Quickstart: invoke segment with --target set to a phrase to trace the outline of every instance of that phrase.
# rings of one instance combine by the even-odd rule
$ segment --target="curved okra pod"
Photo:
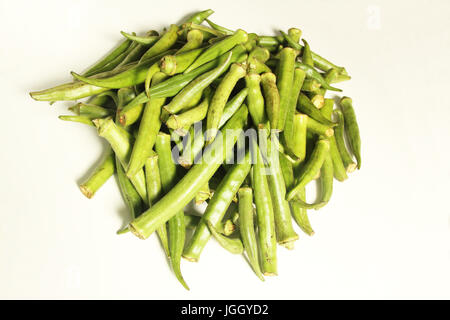
[[[161,179],[158,162],[158,156],[153,150],[151,154],[145,163],[145,171],[147,192],[148,198],[148,202],[150,206],[157,202],[161,198],[162,194],[162,188]],[[171,257],[170,256],[166,223],[156,230],[162,246],[165,252],[167,257]]]
[[[166,123],[167,127],[176,130],[186,127],[189,127],[196,122],[203,120],[206,117],[210,103],[211,98],[210,95],[206,95],[200,104],[193,108],[189,109],[189,110],[177,115],[172,115],[167,119]]]
[[[275,230],[277,242],[282,245],[288,248],[294,241],[298,240],[298,236],[293,229],[290,209],[289,204],[286,200],[286,187],[280,165],[279,152],[271,142],[271,149],[268,156],[268,163],[269,173],[267,176],[269,191],[271,196],[274,215]],[[272,139],[276,139],[273,136]]]
[[[340,155],[342,159],[342,161],[347,173],[353,172],[356,168],[356,164],[354,161],[345,144],[344,135],[344,116],[340,110],[336,110],[335,112],[338,118],[338,124],[335,128],[335,134],[336,144]]]
[[[302,39],[304,46],[302,52],[302,60],[303,64],[307,65],[311,67],[314,67],[314,64],[310,47],[308,43],[305,39]]]
[[[194,30],[200,31],[205,38],[209,39],[213,37],[221,37],[225,35],[221,32],[212,28],[190,22],[182,25],[182,29],[184,29],[179,32],[187,31],[187,33]]]
[[[102,78],[98,79],[94,78],[89,78],[83,77],[71,71],[72,76],[82,82],[97,86],[112,89],[117,89],[125,87],[130,87],[144,82],[146,78],[148,71],[149,67],[159,60],[163,56],[169,54],[174,51],[169,50],[159,55],[149,59],[138,65],[134,65],[134,66],[120,73],[107,78]]]
[[[147,60],[159,55],[164,52],[170,49],[176,42],[178,38],[178,33],[177,33],[179,29],[177,25],[172,24],[169,28],[166,33],[161,36],[156,43],[147,50],[142,56],[139,61],[143,63]]]
[[[248,89],[244,88],[235,95],[232,99],[227,102],[224,108],[219,124],[219,128],[221,128],[232,116],[239,108],[242,105],[248,94]]]
[[[330,144],[329,155],[331,158],[333,166],[333,172],[334,176],[337,180],[342,182],[348,178],[345,168],[338,149],[337,144],[336,137],[333,135],[328,138]],[[325,99],[324,107],[320,111],[326,118],[331,120],[334,105],[334,101],[331,99]]]
[[[277,275],[276,239],[272,201],[266,177],[266,169],[259,149],[255,140],[252,140],[250,145],[251,147],[253,160],[252,173],[252,185],[254,192],[254,201],[256,206],[258,233],[258,238],[259,256],[261,268],[264,275],[269,276]]]
[[[81,183],[79,187],[81,192],[88,198],[92,198],[100,187],[114,174],[115,170],[115,158],[114,154],[110,148],[103,160],[96,168],[85,182]]]
[[[130,223],[129,227],[132,232],[141,239],[145,239],[163,224],[189,203],[204,184],[210,179],[220,166],[224,159],[228,149],[232,148],[237,139],[236,134],[230,134],[230,130],[241,130],[246,123],[248,112],[245,107],[241,107],[229,121],[225,125],[223,131],[222,139],[217,139],[207,147],[204,153],[204,158],[208,160],[198,163],[190,169],[182,179],[158,202],[138,218]]]
[[[151,98],[149,102],[147,102],[140,121],[138,134],[132,150],[127,169],[127,177],[133,177],[141,170],[144,165],[146,160],[150,155],[155,142],[156,138],[161,126],[160,113],[161,115],[161,109],[165,102],[166,98]],[[164,73],[159,73],[154,76],[153,82],[158,83],[167,77]]]
[[[208,9],[203,11],[197,12],[195,13],[186,19],[183,23],[187,23],[191,22],[196,24],[200,24],[207,18],[215,12],[211,9]]]
[[[119,64],[118,64],[116,68],[123,66],[130,63],[134,62],[138,63],[138,61],[145,52],[147,50],[147,46],[139,44],[135,42],[133,42],[129,49],[126,53],[126,55]]]
[[[238,193],[239,199],[238,203],[239,207],[239,228],[241,237],[246,253],[249,262],[253,270],[260,280],[264,281],[264,278],[262,274],[258,259],[258,247],[255,230],[254,223],[253,196],[252,189],[248,187],[244,187],[239,189]]]
[[[243,163],[236,163],[223,179],[215,191],[213,196],[210,201],[201,221],[195,231],[195,232],[183,253],[183,257],[190,261],[198,261],[201,253],[204,247],[209,240],[211,236],[207,226],[208,221],[212,223],[215,227],[219,224],[225,214],[235,195],[241,185],[248,174],[251,166],[249,153],[247,153],[244,159]]]
[[[199,30],[192,30],[187,33],[186,43],[177,51],[177,54],[190,51],[201,47],[203,42],[203,33]]]
[[[341,92],[342,90],[341,89],[330,86],[320,73],[313,69],[315,68],[300,62],[296,62],[295,65],[298,68],[300,68],[305,71],[306,75],[307,78],[313,80],[317,81],[323,88],[328,90]]]
[[[339,75],[338,70],[333,68],[331,69],[329,69],[323,76],[323,77],[327,84],[329,84],[334,83],[337,78]],[[321,88],[319,91],[319,94],[323,96],[325,95],[326,91],[326,89],[325,88]]]
[[[119,159],[116,156],[116,169],[119,187],[120,190],[125,202],[129,209],[131,214],[131,218],[134,219],[141,214],[144,210],[143,202],[139,194],[136,190],[131,182],[126,176],[122,166]]]
[[[331,126],[335,126],[336,124],[330,120],[328,119],[320,112],[306,95],[302,93],[300,93],[297,105],[298,110],[307,115],[311,118],[326,125]]]
[[[360,134],[355,112],[352,103],[352,99],[348,97],[343,97],[340,102],[341,109],[344,116],[345,128],[346,133],[349,140],[350,146],[357,161],[357,168],[360,169],[361,165],[361,143]]]
[[[297,178],[295,182],[295,186],[290,190],[287,196],[288,201],[293,200],[301,190],[311,181],[316,177],[321,168],[324,161],[325,157],[328,153],[330,144],[328,140],[324,139],[319,139],[316,143],[315,147],[309,159],[306,163],[302,170],[301,175]]]
[[[283,140],[288,149],[298,157],[302,159],[304,158],[304,151],[298,154],[292,150],[299,146],[298,145],[297,138],[299,137],[294,138],[294,127],[299,124],[294,124],[294,119],[295,115],[296,107],[301,89],[305,78],[305,72],[301,69],[295,67],[294,73],[293,86],[292,84],[291,97],[288,106],[283,134]],[[300,148],[300,150],[304,150],[304,148]],[[306,138],[301,138],[303,143],[303,139]],[[299,121],[298,119],[295,121]]]
[[[279,128],[280,130],[284,130],[287,114],[289,107],[293,85],[294,77],[294,70],[295,60],[299,52],[291,48],[283,48],[280,53],[280,59],[278,65],[278,70],[277,85],[279,90],[280,96],[280,107]]]
[[[223,235],[217,231],[213,224],[209,221],[207,221],[207,226],[210,232],[213,236],[223,248],[230,252],[234,254],[242,254],[244,250],[242,242],[239,238],[230,238]]]
[[[130,46],[132,42],[131,40],[126,40],[120,43],[115,49],[104,58],[95,64],[86,71],[86,72],[82,74],[87,77],[98,73],[101,69],[121,55],[125,53]]]
[[[225,35],[231,35],[235,32],[234,31],[218,25],[214,23],[210,20],[209,19],[205,19],[205,20],[211,27],[212,28],[220,32]]]
[[[224,108],[233,89],[238,81],[246,75],[246,68],[241,64],[233,63],[228,71],[225,75],[216,90],[211,100],[207,115],[207,133],[206,142],[207,144],[211,143],[214,139],[216,135],[219,128],[219,124],[223,113]]]
[[[237,45],[238,45],[247,41],[248,37],[247,33],[239,28],[232,36],[230,36],[219,42],[215,43],[203,52],[183,73],[188,73],[198,67],[218,57],[227,52]]]
[[[279,128],[280,100],[280,95],[276,83],[276,78],[275,74],[271,73],[264,73],[261,77],[261,83],[263,88],[265,101],[266,105],[266,110],[269,120],[271,129],[275,130]]]
[[[157,62],[155,62],[148,70],[145,78],[144,85],[144,90],[148,97],[150,98],[150,91],[149,93],[150,85],[154,75],[160,71],[159,63]]]
[[[180,283],[188,290],[189,289],[181,273],[180,267],[181,255],[184,247],[185,235],[184,214],[182,210],[179,210],[174,216],[170,218],[168,223],[169,233],[169,251],[173,270]],[[172,158],[171,143],[170,135],[161,133],[159,133],[156,139],[155,149],[158,155],[158,164],[160,172],[161,182],[163,190],[167,194],[176,183],[176,166]]]
[[[66,121],[76,122],[84,124],[91,126],[95,126],[94,125],[91,118],[86,116],[72,116],[62,115],[58,117],[60,119]]]
[[[97,128],[99,136],[103,137],[108,141],[122,165],[125,169],[127,167],[129,159],[131,152],[131,145],[132,137],[124,129],[117,126],[111,118],[104,119],[98,119],[92,120]],[[137,191],[145,203],[147,203],[147,194],[146,189],[145,176],[143,170],[142,170],[132,178],[130,180]]]
[[[317,54],[313,52],[311,52],[315,67],[323,71],[327,71],[330,69],[334,68],[338,69],[339,73],[344,75],[348,75],[344,67],[339,67],[329,61]],[[282,31],[281,32],[284,38],[292,48],[293,48],[300,51],[303,50],[303,46],[293,40],[289,35]]]
[[[117,105],[117,95],[115,92],[111,91],[106,91],[99,94],[93,96],[87,100],[87,104],[97,105],[98,106],[115,109]],[[113,108],[109,105],[110,100],[111,100],[115,103],[114,104]]]
[[[245,77],[246,86],[248,90],[247,101],[248,108],[252,119],[255,126],[265,122],[267,118],[266,119],[264,103],[264,98],[262,94],[260,84],[261,80],[261,76],[259,74],[251,73]]]
[[[130,34],[123,31],[119,32],[126,38],[137,43],[145,46],[149,46],[155,43],[159,39],[159,35],[135,36],[137,35]]]
[[[227,56],[226,60],[214,69],[208,72],[203,74],[191,82],[185,87],[173,98],[169,104],[164,107],[164,110],[171,114],[177,113],[178,111],[182,110],[197,93],[204,90],[208,86],[224,72],[228,68],[232,55],[231,51]]]
[[[293,217],[300,229],[308,235],[311,236],[315,233],[314,232],[310,224],[306,209],[299,206],[298,202],[292,200],[289,204],[291,209],[291,213]],[[291,189],[294,184],[294,175],[292,163],[284,156],[280,154],[280,165],[281,169],[287,189]],[[299,191],[297,198],[298,199],[305,201],[305,187]]]

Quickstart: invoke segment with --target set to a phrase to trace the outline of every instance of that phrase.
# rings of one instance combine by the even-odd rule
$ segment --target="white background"
[[[23,1],[1,0],[0,5],[1,48],[0,53],[1,123],[0,194],[0,298],[132,298],[141,299],[198,298],[208,299],[423,298],[449,298],[449,167],[450,108],[448,97],[450,66],[449,1],[355,1],[156,1]],[[191,288],[190,292],[185,291],[172,275],[155,236],[144,242],[130,235],[118,236],[114,233],[126,220],[126,210],[114,180],[110,180],[92,200],[85,199],[76,186],[99,159],[104,143],[91,128],[58,120],[57,115],[67,113],[68,102],[52,105],[32,100],[27,93],[70,81],[70,70],[81,72],[121,40],[119,30],[143,32],[149,29],[161,29],[195,10],[214,8],[213,21],[233,29],[240,27],[250,32],[265,34],[295,26],[302,29],[313,50],[346,67],[353,80],[340,86],[353,98],[360,126],[363,144],[363,162],[361,171],[352,174],[346,183],[336,183],[332,201],[323,209],[310,215],[316,235],[310,238],[301,233],[294,252],[279,248],[279,276],[262,283],[254,275],[242,257],[229,254],[212,241],[206,247],[199,263],[181,262],[184,275]]]

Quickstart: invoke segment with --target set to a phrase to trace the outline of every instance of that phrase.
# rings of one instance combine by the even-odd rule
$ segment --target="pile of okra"
[[[79,122],[93,127],[109,143],[104,159],[80,188],[85,197],[91,198],[109,178],[116,174],[119,187],[130,214],[130,222],[119,234],[130,233],[144,240],[156,232],[177,279],[188,289],[180,269],[181,256],[190,261],[198,261],[203,249],[212,236],[222,247],[234,254],[243,254],[259,279],[277,274],[277,244],[291,250],[299,237],[294,229],[292,220],[309,236],[314,234],[306,210],[319,209],[328,203],[331,197],[334,179],[342,181],[361,164],[359,131],[350,97],[336,98],[335,93],[342,91],[332,85],[350,79],[347,71],[313,52],[299,29],[292,28],[275,36],[258,35],[239,29],[234,31],[209,21],[212,10],[205,10],[194,14],[181,23],[171,25],[161,33],[151,30],[143,36],[122,32],[124,39],[116,48],[82,74],[72,72],[73,81],[45,90],[31,93],[32,99],[49,102],[86,99],[68,108],[74,115],[59,116],[63,120]],[[306,201],[305,185],[317,179],[319,193],[311,204]],[[207,205],[203,214],[184,212],[191,201]],[[324,97],[333,93],[333,99]]]

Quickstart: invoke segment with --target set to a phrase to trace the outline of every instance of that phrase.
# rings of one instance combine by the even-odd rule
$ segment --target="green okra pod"
[[[244,88],[236,94],[233,98],[228,101],[224,108],[219,124],[219,128],[221,128],[232,116],[239,108],[242,105],[248,94],[248,89]]]
[[[296,56],[298,55],[298,51],[291,48],[283,48],[280,53],[280,58],[278,66],[278,70],[277,85],[279,90],[280,98],[280,108],[279,123],[278,127],[281,131],[284,129],[287,115],[292,94],[293,83],[294,79],[294,68]]]
[[[317,121],[312,118],[308,117],[307,122],[306,120],[307,126],[307,130],[313,133],[313,134],[322,135],[326,137],[330,137],[334,135],[334,131],[332,127],[330,126],[325,125]]]
[[[294,42],[299,42],[302,35],[302,31],[300,29],[296,28],[291,28],[289,29],[288,30],[288,34]]]
[[[208,182],[201,187],[201,188],[197,193],[195,196],[195,203],[196,205],[200,205],[211,197],[211,193]]]
[[[330,144],[329,155],[331,158],[333,166],[333,173],[335,178],[339,181],[345,181],[348,177],[341,157],[339,151],[337,147],[337,143],[336,138],[333,133],[333,135],[328,137]],[[325,99],[324,107],[320,111],[327,119],[331,120],[334,105],[334,101],[331,99]]]
[[[100,163],[88,178],[82,183],[81,183],[79,187],[81,192],[88,198],[92,198],[101,186],[114,174],[115,170],[115,158],[114,154],[110,148],[109,149],[101,163]]]
[[[152,46],[144,53],[140,59],[140,64],[147,60],[157,56],[166,51],[172,48],[172,47],[176,42],[178,38],[178,32],[179,28],[176,24],[172,24],[167,31],[167,32],[162,35],[153,46]]]
[[[99,136],[104,138],[108,141],[122,165],[125,169],[128,164],[129,158],[131,154],[132,137],[124,130],[118,127],[110,117],[105,119],[98,119],[92,120],[97,128]],[[147,196],[146,189],[145,176],[143,170],[141,170],[133,177],[130,180],[137,191],[145,203],[147,203]]]
[[[316,145],[309,159],[306,163],[302,170],[301,175],[297,178],[295,182],[295,186],[288,192],[287,197],[288,201],[292,200],[307,184],[315,178],[320,171],[326,155],[328,154],[330,144],[328,140],[324,139],[319,139],[316,143]]]
[[[302,39],[302,40],[304,44],[302,52],[302,62],[306,65],[311,66],[309,67],[314,67],[314,62],[312,57],[312,53],[310,47],[308,43],[305,39]]]
[[[146,184],[148,199],[149,206],[150,206],[157,202],[161,197],[163,193],[162,190],[161,178],[159,169],[158,160],[158,156],[153,150],[146,162],[145,163],[145,170]],[[167,257],[171,257],[170,256],[168,241],[168,236],[166,223],[156,230],[162,246],[164,250]]]
[[[172,267],[175,274],[180,283],[188,290],[189,289],[181,273],[180,267],[181,255],[184,247],[185,235],[184,214],[182,210],[179,210],[174,216],[170,218],[168,223],[169,233],[169,249]],[[176,165],[172,158],[171,141],[170,135],[162,133],[159,133],[156,139],[155,149],[158,155],[158,164],[160,173],[162,188],[166,194],[171,190],[176,183],[177,177],[177,172]]]
[[[166,98],[151,98],[149,102],[147,102],[140,121],[138,134],[131,153],[127,171],[127,177],[133,177],[141,170],[144,165],[146,160],[150,155],[155,142],[156,138],[161,126],[160,113],[161,115],[161,109],[165,102]],[[152,82],[157,84],[167,77],[164,73],[157,73]]]
[[[265,48],[257,46],[249,53],[249,59],[255,59],[263,63],[265,63],[270,57],[270,52]]]
[[[280,165],[279,152],[271,142],[271,149],[268,156],[268,162],[269,174],[267,175],[267,179],[269,190],[271,196],[274,215],[275,230],[277,242],[284,246],[291,244],[298,239],[297,233],[293,230],[291,214],[289,205],[285,198],[286,196],[286,187]],[[276,139],[273,135],[271,139]]]
[[[264,278],[262,274],[258,259],[258,245],[257,243],[254,222],[253,197],[253,193],[251,187],[241,187],[238,192],[239,199],[238,203],[239,207],[239,227],[240,233],[244,247],[246,252],[247,258],[253,270],[260,280],[264,281]]]
[[[207,18],[215,12],[211,9],[207,9],[207,10],[197,12],[192,15],[186,19],[183,23],[187,23],[191,22],[196,24],[200,24]]]
[[[297,139],[298,137],[294,138],[294,127],[300,123],[294,124],[294,119],[295,115],[296,107],[301,89],[305,78],[305,72],[301,69],[295,68],[294,72],[294,76],[290,100],[287,108],[285,124],[283,134],[283,140],[288,149],[298,157],[302,159],[304,158],[304,151],[299,154],[301,156],[298,156],[296,151],[292,150],[299,146]],[[304,150],[302,147],[300,150]],[[299,121],[298,119],[295,121]]]
[[[311,97],[311,102],[315,105],[317,109],[321,109],[324,105],[325,101],[324,96],[320,94],[316,94]]]
[[[174,52],[173,50],[169,50],[162,53],[158,55],[148,59],[144,61],[140,64],[135,65],[129,69],[122,72],[114,75],[110,77],[97,79],[98,78],[88,78],[84,77],[72,72],[73,77],[82,82],[101,87],[112,89],[117,89],[125,87],[131,87],[143,83],[145,80],[148,72],[148,68],[156,63],[163,56]]]
[[[231,35],[235,32],[234,31],[218,25],[218,24],[213,23],[211,20],[207,19],[204,20],[212,27],[210,28],[212,28],[220,32],[225,35]]]
[[[217,139],[207,147],[203,155],[209,161],[203,161],[193,166],[187,173],[164,197],[148,210],[139,217],[130,223],[129,228],[134,234],[140,238],[145,239],[164,223],[167,221],[186,205],[190,201],[191,201],[200,188],[210,179],[220,166],[224,159],[228,149],[232,148],[237,138],[234,133],[230,136],[230,130],[239,130],[243,128],[246,123],[248,112],[245,107],[241,107],[225,125],[221,141]]]
[[[74,116],[62,115],[58,117],[60,119],[66,121],[76,122],[92,126],[94,126],[94,125],[91,118],[87,116]]]
[[[244,250],[242,242],[239,238],[230,238],[223,235],[217,231],[216,227],[209,221],[207,221],[207,226],[210,232],[213,236],[223,248],[230,252],[234,254],[242,254]]]
[[[212,142],[216,136],[219,125],[224,109],[229,97],[237,82],[246,75],[246,68],[240,64],[235,63],[231,65],[230,70],[225,74],[225,75],[216,90],[212,98],[207,114],[207,132],[206,143],[208,144]]]
[[[184,52],[178,52],[174,55],[167,55],[162,58],[159,65],[162,72],[166,73],[168,75],[173,75],[183,73],[195,60],[204,50],[204,48],[199,48]]]
[[[104,58],[95,64],[86,71],[83,75],[87,77],[92,75],[98,73],[98,70],[100,70],[105,66],[127,51],[127,50],[130,46],[132,42],[133,41],[127,40],[120,42],[120,44]]]
[[[280,97],[278,89],[276,83],[276,78],[275,74],[271,73],[264,73],[261,77],[261,83],[263,88],[266,107],[266,111],[269,119],[271,129],[274,130],[280,129],[279,126],[280,102]]]
[[[188,73],[193,70],[210,61],[218,57],[227,52],[237,45],[238,45],[247,41],[248,37],[247,33],[244,30],[238,29],[233,35],[228,37],[221,41],[214,44],[203,52],[183,73]]]
[[[321,123],[329,126],[333,126],[337,124],[328,119],[324,116],[322,114],[305,94],[301,93],[300,93],[297,105],[298,110],[307,115],[311,118]]]
[[[137,43],[145,46],[149,46],[153,44],[158,41],[159,37],[158,35],[137,36],[132,34],[127,33],[123,31],[119,32],[126,38]]]
[[[77,104],[69,108],[69,110],[70,110],[76,114],[81,116],[85,116],[91,119],[107,117],[112,115],[112,110],[107,108],[92,104],[81,103],[77,103]]]
[[[338,118],[338,124],[335,128],[335,134],[336,144],[344,166],[348,174],[356,170],[356,164],[353,160],[351,155],[347,149],[344,138],[344,133],[345,135],[344,129],[345,125],[344,124],[344,116],[340,110],[336,110],[335,112]]]
[[[303,84],[301,90],[305,92],[314,93],[320,93],[321,84],[317,81],[314,79],[306,79]]]
[[[269,276],[277,275],[276,237],[275,231],[274,220],[273,206],[266,176],[266,169],[259,149],[256,142],[253,140],[251,144],[253,161],[252,172],[252,185],[254,192],[254,200],[256,207],[258,234],[258,238],[259,256],[261,268],[264,275]]]
[[[201,253],[206,244],[209,240],[211,236],[207,226],[208,221],[212,223],[215,227],[219,224],[226,212],[239,188],[248,174],[251,166],[249,153],[247,153],[244,159],[243,163],[236,163],[226,175],[214,193],[203,216],[201,221],[195,231],[182,256],[190,261],[198,261]]]
[[[361,143],[359,127],[356,119],[356,115],[353,106],[351,98],[347,97],[343,97],[340,102],[341,109],[344,116],[345,128],[350,145],[350,146],[357,161],[357,168],[360,169],[361,165]]]
[[[265,122],[266,120],[264,101],[264,98],[262,94],[260,84],[261,80],[261,76],[259,74],[251,73],[245,77],[246,86],[248,90],[247,101],[248,108],[252,119],[255,126]]]
[[[117,156],[116,159],[116,169],[119,187],[120,190],[125,202],[126,203],[131,215],[131,219],[138,217],[144,210],[144,205],[142,200],[139,194],[131,182],[126,176],[122,166]]]
[[[231,60],[232,53],[230,52],[228,55],[226,60],[214,69],[200,76],[191,82],[178,93],[164,109],[170,114],[176,113],[184,108],[195,95],[199,92],[203,90],[207,87],[227,69]]]
[[[201,47],[203,42],[203,33],[199,30],[192,30],[187,33],[186,43],[177,51],[177,54],[194,50]],[[182,72],[185,70],[181,71]]]
[[[202,218],[199,216],[189,214],[185,214],[184,219],[184,221],[186,229],[195,229]]]
[[[291,138],[292,142],[288,145],[290,145],[290,150],[295,157],[297,157],[298,161],[301,162],[306,158],[307,131],[308,116],[300,113],[294,115],[293,122],[293,134]]]
[[[167,127],[175,130],[180,129],[185,127],[189,127],[196,122],[203,120],[206,117],[210,103],[210,98],[211,100],[210,94],[204,98],[200,104],[193,108],[180,114],[176,115],[172,115],[167,119],[166,123]]]
[[[337,66],[319,55],[313,52],[311,52],[315,67],[323,71],[327,71],[330,69],[334,68],[338,70],[339,70],[340,75],[341,74],[347,75],[345,68]],[[303,46],[296,42],[287,34],[282,31],[281,32],[284,38],[292,48],[301,51],[303,50]],[[273,44],[273,40],[269,40],[272,41]]]

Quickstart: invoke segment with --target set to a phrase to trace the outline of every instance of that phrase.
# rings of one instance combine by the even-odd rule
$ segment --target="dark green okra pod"
[[[186,19],[183,23],[187,23],[191,22],[196,24],[200,24],[207,18],[215,12],[211,9],[207,9],[207,10],[197,12],[192,15]]]
[[[140,59],[140,64],[147,60],[159,55],[164,52],[170,49],[175,43],[178,37],[178,33],[177,33],[179,29],[177,25],[172,24],[169,28],[166,33],[161,36],[156,43],[152,46],[144,53]]]
[[[357,162],[357,168],[360,169],[361,165],[361,143],[359,127],[356,119],[356,115],[352,103],[352,99],[348,97],[343,97],[340,102],[341,109],[344,116],[345,128],[350,145],[351,148],[356,158]]]
[[[256,239],[256,235],[254,223],[253,194],[252,189],[249,187],[244,187],[239,189],[238,193],[239,199],[238,203],[239,207],[239,227],[240,233],[249,263],[260,280],[264,281],[264,278],[262,274],[258,259],[258,244]]]
[[[159,167],[158,162],[158,156],[153,150],[146,162],[145,163],[145,169],[146,183],[148,199],[149,206],[150,206],[157,202],[163,194]],[[168,237],[166,225],[165,224],[156,230],[162,246],[165,252],[167,257],[171,257],[170,256],[168,241]]]
[[[303,113],[307,115],[317,121],[329,126],[333,126],[336,125],[335,123],[323,116],[321,112],[320,112],[306,95],[302,93],[300,93],[297,105],[297,108]]]
[[[169,219],[168,225],[169,231],[169,249],[172,267],[175,274],[180,283],[188,290],[189,289],[181,273],[180,266],[181,257],[185,240],[185,235],[184,214],[183,210],[179,210],[173,217]],[[155,149],[158,155],[158,164],[160,172],[161,182],[163,190],[167,194],[173,187],[176,184],[177,174],[176,166],[172,158],[171,143],[170,135],[162,133],[159,133],[156,139]]]
[[[345,125],[344,124],[344,116],[340,110],[336,110],[335,112],[338,118],[338,124],[335,128],[335,134],[336,144],[340,155],[342,159],[342,161],[347,173],[353,172],[356,168],[356,164],[353,160],[351,155],[347,149],[345,142],[344,133],[345,135],[344,129]]]

